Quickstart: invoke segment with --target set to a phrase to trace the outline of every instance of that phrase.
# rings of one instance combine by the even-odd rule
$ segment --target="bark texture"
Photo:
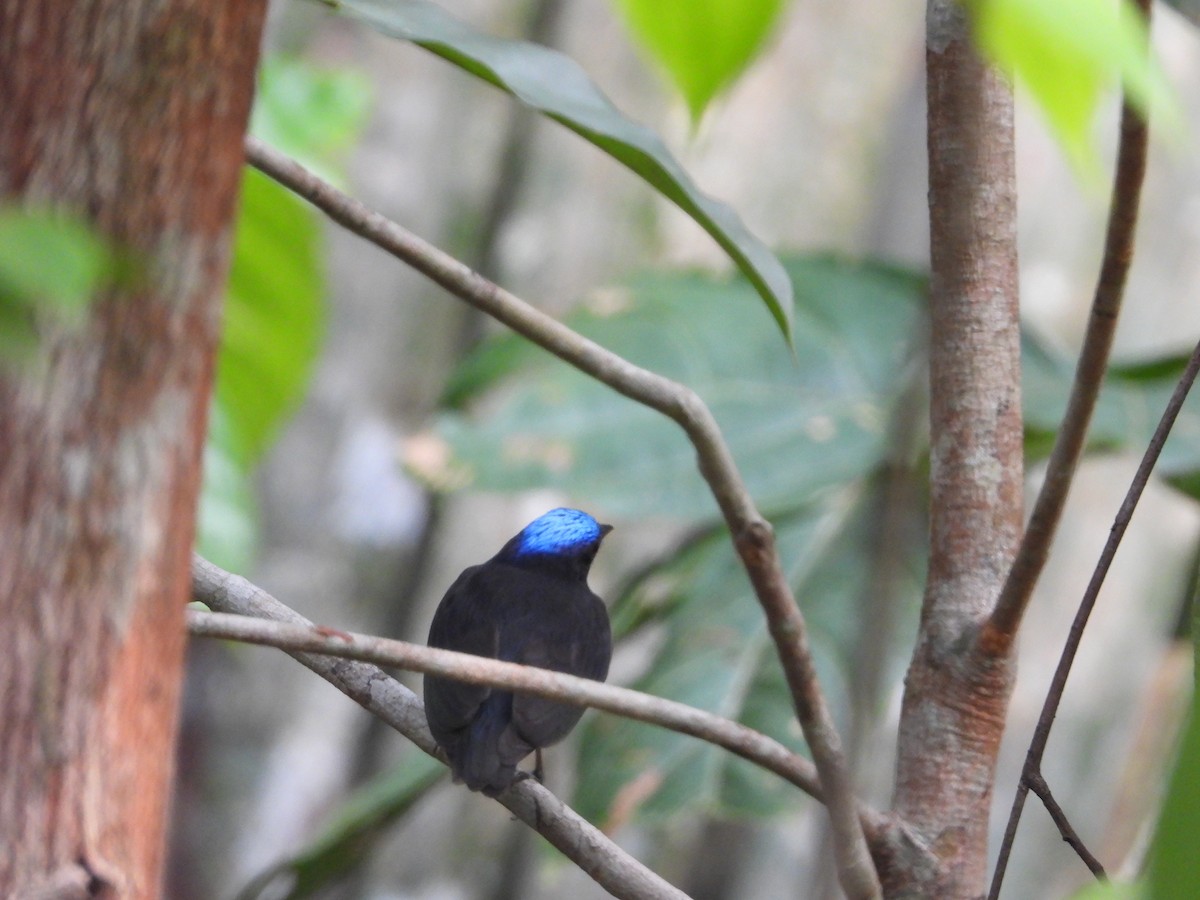
[[[0,713],[0,896],[150,898],[159,894],[184,639],[183,610],[189,595],[190,556],[202,444],[232,220],[265,4],[262,0],[0,0],[0,202],[80,213],[139,263],[137,279],[98,298],[84,329],[73,332],[46,326],[36,369],[0,376]]]
[[[971,898],[982,894],[986,875],[987,829],[994,771],[1013,676],[1008,647],[988,646],[979,633],[998,596],[1019,541],[1022,521],[1022,451],[1013,126],[1011,90],[975,54],[961,6],[953,0],[931,0],[927,8],[927,75],[931,240],[931,559],[916,650],[907,675],[900,728],[894,812],[936,861],[934,866],[885,866],[884,880],[889,894]]]

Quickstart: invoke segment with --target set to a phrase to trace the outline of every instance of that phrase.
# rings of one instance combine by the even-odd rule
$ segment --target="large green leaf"
[[[249,563],[257,529],[250,473],[288,415],[300,402],[319,346],[324,319],[324,285],[320,262],[321,246],[318,218],[309,205],[256,171],[249,169],[244,173],[205,460],[205,477],[201,495],[197,539],[200,552],[224,567],[237,571]],[[335,167],[336,154],[362,124],[367,106],[360,77],[349,73],[315,71],[293,61],[276,59],[267,63],[252,120],[258,136],[268,136],[310,166],[328,172]]]
[[[670,610],[666,641],[637,688],[733,718],[804,753],[793,705],[759,606],[726,534],[717,534],[659,570],[647,590],[635,589],[618,604],[617,618],[629,618],[631,605]],[[575,805],[589,819],[604,821],[627,814],[629,798],[636,792],[640,817],[652,819],[701,810],[718,815],[768,815],[795,805],[801,795],[774,775],[702,741],[629,720],[600,715],[590,720],[581,742],[581,769],[587,773],[577,789]],[[872,584],[872,561],[878,559],[879,526],[872,481],[845,487],[776,525],[778,545],[789,580],[805,614],[822,684],[834,709],[845,709],[846,681],[864,599]],[[909,523],[904,572],[893,573],[892,587],[913,611],[918,592],[922,527]],[[632,617],[645,620],[645,613],[636,610]],[[662,593],[673,595],[664,607]]]
[[[785,4],[783,0],[615,0],[634,33],[666,71],[685,98],[694,121],[698,121],[708,103],[737,77],[761,49]]]
[[[476,31],[427,0],[324,0],[328,5],[345,10],[382,33],[414,43],[513,95],[530,107],[563,124],[629,168],[703,227],[731,257],[765,302],[787,338],[792,334],[792,297],[790,281],[774,254],[747,229],[732,209],[702,193],[655,132],[623,116],[580,67],[567,56],[532,42],[502,39]]]
[[[907,384],[906,371],[920,317],[923,282],[908,272],[822,257],[790,259],[786,264],[797,285],[796,357],[792,356],[761,317],[747,316],[739,300],[752,289],[741,279],[724,280],[694,274],[645,276],[621,291],[607,291],[568,320],[579,331],[628,359],[694,387],[712,408],[755,498],[766,510],[797,509],[823,490],[872,472],[888,450],[888,425],[896,401]],[[456,403],[503,383],[480,412],[444,414],[437,429],[452,450],[446,465],[415,470],[434,484],[449,482],[503,490],[555,486],[592,501],[609,514],[641,517],[713,518],[717,509],[696,472],[694,450],[676,426],[514,337],[504,336],[486,344],[462,369],[450,392]]]
[[[1174,356],[1135,365],[1116,365],[1111,368],[1098,400],[1089,434],[1089,447],[1093,450],[1117,450],[1141,453],[1146,447],[1177,384],[1187,360]],[[1053,351],[1032,336],[1027,335],[1024,344],[1024,370],[1023,387],[1026,427],[1034,457],[1047,453],[1065,411],[1074,371],[1074,361]],[[1200,392],[1193,390],[1178,417],[1157,464],[1156,474],[1191,496],[1200,498]]]
[[[80,322],[89,303],[98,289],[115,274],[115,256],[106,242],[81,219],[58,213],[0,206],[0,360],[20,359],[31,352],[36,343],[36,315],[40,312],[48,313],[61,321]]]
[[[1179,120],[1167,82],[1148,51],[1144,22],[1129,0],[1053,0],[964,0],[974,19],[976,38],[982,50],[1006,73],[1031,93],[1074,165],[1094,179],[1099,171],[1090,129],[1103,92],[1114,84],[1122,84],[1132,104],[1143,111],[1151,109]]]

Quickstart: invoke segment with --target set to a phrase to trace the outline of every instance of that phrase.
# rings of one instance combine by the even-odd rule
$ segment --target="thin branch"
[[[842,887],[851,898],[880,896],[878,879],[867,848],[840,739],[818,682],[804,620],[781,568],[771,527],[756,508],[710,410],[692,389],[641,368],[584,337],[479,275],[457,260],[330,185],[284,155],[253,138],[246,139],[246,155],[250,164],[323,210],[333,220],[412,266],[459,298],[490,315],[534,343],[620,393],[667,416],[683,428],[696,450],[699,469],[714,495],[766,617],[794,703],[800,725],[815,762],[827,800]]]
[[[1035,779],[1041,778],[1041,765],[1047,743],[1083,633],[1109,569],[1141,496],[1177,416],[1200,369],[1200,344],[1198,342],[1157,426],[1115,519],[1107,540],[1073,621],[1032,738],[1000,851],[989,895],[992,900],[998,897],[1028,789]]]
[[[814,765],[772,738],[727,719],[681,703],[563,673],[384,638],[312,626],[279,622],[241,615],[188,610],[187,631],[194,637],[213,637],[269,646],[292,652],[316,653],[449,678],[459,681],[521,691],[580,706],[592,707],[696,737],[721,747],[776,774],[817,799],[822,799]]]
[[[1091,418],[1102,387],[1133,254],[1137,218],[1147,159],[1148,131],[1146,120],[1127,102],[1123,105],[1118,153],[1103,257],[1089,320],[1068,403],[1026,531],[990,619],[988,641],[990,646],[1005,647],[1012,641],[1048,557],[1083,450]],[[1142,12],[1149,18],[1151,0],[1137,0]]]
[[[541,785],[530,779],[519,782],[496,799],[550,842],[609,893],[628,900],[659,897],[663,900],[688,900],[686,895],[636,860]],[[310,653],[292,652],[292,656],[376,716],[384,720],[428,754],[441,758],[436,744],[428,730],[420,701],[412,692],[374,665]],[[312,627],[312,623],[246,580],[195,556],[192,567],[193,598],[218,611]]]
[[[1076,852],[1098,880],[1108,880],[1104,867],[1088,849],[1070,823],[1065,813],[1055,799],[1044,777],[1039,773],[1034,773],[1030,778],[1028,784],[1029,789],[1038,796],[1058,828],[1063,838]]]

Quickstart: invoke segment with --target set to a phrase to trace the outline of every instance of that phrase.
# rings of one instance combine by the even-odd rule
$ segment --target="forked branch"
[[[467,266],[314,175],[298,163],[253,138],[247,138],[246,151],[250,164],[321,209],[333,220],[392,254],[457,296],[573,366],[624,395],[667,416],[682,427],[696,450],[699,468],[717,502],[764,613],[788,683],[800,725],[819,774],[833,828],[834,846],[841,884],[851,898],[877,897],[880,893],[878,879],[867,848],[839,736],[818,683],[805,623],[780,566],[771,526],[756,509],[710,410],[692,389],[637,366],[588,339],[476,273]]]
[[[1146,169],[1148,130],[1145,118],[1126,101],[1122,111],[1118,154],[1103,258],[1086,331],[1067,406],[1029,522],[990,620],[990,629],[998,647],[1012,642],[1048,556],[1083,451],[1090,421],[1103,383],[1132,258],[1140,198]],[[1149,17],[1150,0],[1138,0],[1139,8]]]
[[[1048,740],[1083,633],[1109,569],[1146,485],[1177,416],[1200,370],[1200,344],[1197,344],[1152,437],[1120,508],[1073,621],[1030,745],[1014,800],[992,882],[989,899],[998,897],[1011,852],[1013,842],[1028,790],[1042,779],[1041,766]]]

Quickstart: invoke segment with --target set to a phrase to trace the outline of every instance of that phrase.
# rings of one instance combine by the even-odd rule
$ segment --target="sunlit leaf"
[[[764,301],[787,338],[792,334],[792,284],[774,254],[746,228],[732,208],[703,194],[656,134],[622,115],[576,63],[564,54],[530,42],[498,38],[476,31],[426,0],[324,0],[328,5],[345,10],[384,34],[414,43],[498,87],[585,138],[638,175],[702,226],[734,261]]]
[[[785,4],[783,0],[615,0],[629,25],[640,41],[668,74],[687,102],[693,120],[698,121],[708,103],[737,77],[761,49]]]
[[[1177,118],[1169,86],[1147,48],[1145,22],[1129,0],[965,0],[974,18],[976,39],[983,51],[1033,97],[1075,166],[1093,179],[1099,172],[1090,128],[1104,91],[1115,85],[1123,86],[1131,102],[1138,108]]]

